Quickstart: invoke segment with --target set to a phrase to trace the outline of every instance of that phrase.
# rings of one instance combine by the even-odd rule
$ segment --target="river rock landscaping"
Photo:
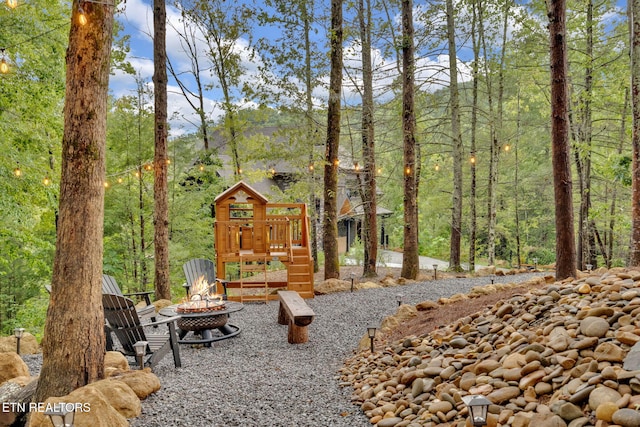
[[[373,352],[364,349],[346,361],[339,374],[342,385],[353,387],[352,402],[360,406],[372,424],[379,427],[450,426],[460,427],[469,425],[467,409],[461,398],[466,395],[485,395],[491,402],[487,426],[535,427],[640,426],[640,294],[640,270],[613,269],[597,271],[579,278],[553,283],[524,294],[517,294],[492,306],[428,333],[404,337]]]

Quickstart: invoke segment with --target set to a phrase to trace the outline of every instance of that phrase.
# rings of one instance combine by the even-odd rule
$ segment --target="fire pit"
[[[174,305],[164,308],[159,311],[160,315],[169,317],[174,316],[181,316],[177,322],[179,338],[178,342],[182,344],[203,344],[210,347],[212,342],[236,336],[240,333],[240,328],[232,324],[228,323],[229,314],[244,309],[243,304],[236,302],[225,301],[219,304],[212,305],[210,300],[208,308],[205,301],[197,301],[198,304],[194,304],[195,300],[186,303]],[[186,337],[191,332],[192,336]]]
[[[210,300],[209,299],[201,300],[195,300],[180,304],[176,307],[176,313],[183,316],[177,322],[178,327],[182,330],[187,331],[199,331],[209,329],[219,328],[225,325],[228,320],[228,314],[226,311],[226,305],[224,301],[220,299]],[[190,316],[197,313],[207,314],[203,316]]]

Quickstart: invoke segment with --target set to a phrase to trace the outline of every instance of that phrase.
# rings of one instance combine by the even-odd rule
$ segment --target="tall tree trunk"
[[[631,5],[631,45],[632,49],[631,54],[631,98],[633,122],[632,123],[632,151],[633,155],[632,164],[632,230],[629,266],[640,266],[640,19],[635,19],[640,16],[640,0],[632,0]]]
[[[63,112],[64,120],[58,226],[52,278],[52,287],[42,346],[43,364],[34,398],[34,402],[41,402],[50,396],[62,396],[77,388],[102,378],[104,374],[105,339],[103,330],[104,322],[101,299],[102,288],[103,228],[107,100],[114,6],[85,2],[84,9],[88,22],[82,27],[75,18],[71,23],[66,60],[66,92]],[[72,4],[72,17],[78,18],[78,2]]]
[[[342,0],[331,0],[330,58],[331,62],[330,81],[328,106],[327,129],[324,175],[324,190],[323,245],[325,256],[325,279],[339,278],[339,261],[337,241],[337,192],[338,170],[338,154],[340,138],[341,100],[342,72],[343,67],[342,50],[343,35],[342,20]]]
[[[482,1],[478,0],[478,35],[481,46],[482,44],[484,71],[487,89],[487,96],[489,123],[490,144],[489,147],[489,171],[487,191],[487,252],[488,262],[491,266],[495,264],[495,237],[496,215],[497,158],[499,149],[497,148],[496,123],[494,109],[492,81],[489,66],[489,60],[484,31],[484,11]]]
[[[461,242],[462,214],[462,187],[463,183],[462,168],[462,156],[463,154],[459,112],[459,97],[457,81],[457,52],[455,39],[454,9],[452,0],[447,0],[446,5],[449,60],[450,83],[449,87],[450,91],[450,104],[452,136],[453,180],[451,229],[449,265],[449,269],[453,271],[462,271],[460,260],[461,250],[460,246]]]
[[[567,70],[566,19],[566,5],[565,0],[549,0],[548,9],[550,40],[551,111],[552,164],[554,180],[556,237],[556,278],[560,280],[576,276],[576,257],[574,224],[572,200],[572,182],[569,143]]]
[[[604,255],[606,268],[611,268],[611,264],[613,253],[613,246],[616,214],[617,194],[617,190],[618,186],[614,182],[613,188],[606,193],[611,195],[611,203],[609,211],[609,224],[608,229],[605,233],[605,240],[607,244],[607,249]],[[623,151],[626,139],[626,120],[628,112],[629,102],[629,88],[625,88],[624,101],[621,117],[619,136],[619,141],[617,150],[617,154],[620,155]]]
[[[521,233],[520,226],[519,191],[519,161],[518,157],[519,147],[519,138],[521,130],[520,90],[518,90],[517,97],[517,111],[516,134],[516,140],[514,148],[514,160],[515,164],[514,181],[514,190],[515,222],[516,252],[517,264],[517,268],[521,268]]]
[[[418,234],[418,214],[416,176],[417,169],[415,131],[416,124],[414,100],[415,82],[414,38],[413,17],[412,11],[413,7],[413,0],[402,0],[402,62],[403,66],[402,73],[402,89],[403,93],[402,116],[404,164],[404,207],[403,260],[401,272],[401,276],[408,279],[416,279],[419,271]]]
[[[169,271],[169,262],[168,173],[167,122],[167,75],[166,66],[167,62],[166,47],[166,11],[165,0],[154,0],[154,81],[155,117],[154,192],[155,202],[154,217],[155,279],[155,298],[171,300],[171,293]]]
[[[312,168],[309,175],[310,181],[310,225],[311,253],[313,260],[313,268],[314,272],[319,272],[318,251],[318,239],[317,220],[319,213],[316,204],[318,199],[316,193],[316,177],[313,165],[316,142],[316,126],[313,117],[314,110],[313,101],[313,91],[314,87],[313,83],[311,29],[311,25],[313,18],[307,7],[307,2],[301,2],[304,27],[305,65],[304,77],[305,83],[305,104],[307,135],[307,140],[311,142],[309,158],[309,167]]]
[[[474,273],[475,269],[476,241],[477,229],[476,194],[477,187],[476,168],[476,148],[478,104],[479,64],[480,59],[479,54],[480,45],[476,29],[481,0],[475,0],[472,6],[472,32],[471,34],[474,58],[472,65],[472,74],[473,78],[472,87],[471,135],[470,152],[471,156],[470,161],[470,171],[471,175],[470,180],[470,221],[469,252],[469,271]]]
[[[580,95],[578,129],[574,133],[576,142],[575,159],[580,191],[580,200],[578,236],[577,264],[582,270],[586,270],[586,264],[596,265],[595,255],[590,243],[593,239],[590,223],[589,212],[591,205],[591,172],[592,120],[591,103],[593,79],[593,4],[590,0],[587,5],[586,28],[586,46],[585,53],[587,63],[585,67],[584,93]]]
[[[362,73],[363,81],[362,104],[362,149],[364,165],[363,170],[364,181],[361,191],[364,211],[362,233],[364,250],[363,267],[363,277],[373,277],[377,276],[376,269],[378,240],[377,227],[376,174],[375,149],[374,109],[372,60],[371,55],[371,6],[369,1],[359,0],[358,5],[358,14],[360,25],[360,36],[362,43]]]

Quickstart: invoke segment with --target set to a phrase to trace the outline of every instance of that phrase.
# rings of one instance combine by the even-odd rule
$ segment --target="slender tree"
[[[324,173],[324,186],[323,245],[325,256],[325,279],[339,278],[339,262],[337,240],[337,209],[338,155],[340,134],[342,70],[343,66],[342,51],[343,34],[342,17],[342,0],[331,0],[330,56],[331,68],[327,120],[327,130]]]
[[[72,16],[66,60],[67,68],[62,155],[59,215],[50,300],[45,327],[43,345],[43,364],[33,401],[40,402],[51,396],[62,396],[77,388],[104,377],[104,319],[101,302],[106,128],[108,86],[114,10],[112,4],[84,3],[84,11],[88,21],[83,26],[78,19],[79,3],[73,1]]]
[[[459,107],[459,97],[457,77],[457,52],[455,38],[455,30],[454,9],[452,0],[447,0],[446,2],[449,61],[450,85],[449,83],[450,101],[453,173],[452,210],[450,246],[449,268],[454,271],[462,271],[460,260],[461,250],[460,248],[461,240],[462,216],[462,187],[463,183],[462,160],[463,151],[460,121]]]
[[[629,262],[629,266],[640,266],[640,18],[640,0],[632,0],[630,5],[631,23],[631,93],[632,115],[632,224],[631,244]]]
[[[166,66],[167,62],[166,47],[166,9],[165,0],[154,0],[154,74],[153,78],[154,86],[155,116],[154,193],[155,203],[154,220],[155,278],[155,298],[171,300],[171,293],[169,271],[169,232],[168,184],[167,109],[167,73]]]
[[[376,270],[378,241],[377,226],[376,173],[375,148],[374,110],[372,61],[371,52],[371,5],[369,0],[358,0],[358,17],[362,47],[361,51],[362,65],[362,134],[363,174],[363,182],[360,187],[363,204],[363,218],[362,237],[364,249],[363,266],[363,277],[376,277]]]
[[[556,240],[556,278],[560,280],[576,276],[576,256],[572,198],[572,183],[569,142],[567,70],[566,13],[566,0],[549,0],[548,5],[548,10],[550,41],[551,112],[552,163],[553,167],[555,204]]]
[[[416,279],[419,271],[418,234],[418,214],[416,174],[417,170],[415,130],[416,125],[414,96],[415,88],[414,28],[413,23],[413,0],[402,0],[402,61],[403,65],[402,72],[402,118],[404,165],[404,207],[403,260],[401,272],[401,276],[408,279]]]

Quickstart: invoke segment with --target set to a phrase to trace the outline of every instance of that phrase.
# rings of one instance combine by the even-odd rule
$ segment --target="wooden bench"
[[[292,344],[300,343],[304,343],[308,341],[308,326],[313,320],[315,315],[313,311],[296,291],[278,291],[279,302],[278,323],[282,325],[288,325],[288,342]]]

